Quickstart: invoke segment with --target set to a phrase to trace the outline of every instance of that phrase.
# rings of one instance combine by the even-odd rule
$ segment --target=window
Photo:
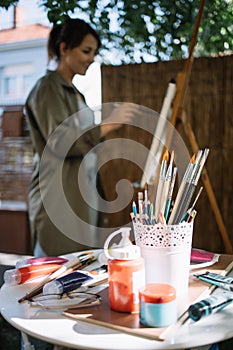
[[[22,92],[24,93],[28,93],[28,91],[31,85],[32,79],[32,75],[26,74],[28,75],[23,75],[22,80]]]
[[[33,68],[32,64],[21,64],[19,65],[14,65],[3,67],[2,72],[2,84],[1,88],[2,94],[1,98],[10,101],[14,99],[24,99],[28,93],[31,86]]]
[[[6,97],[9,96],[15,96],[16,92],[16,77],[14,76],[8,76],[10,77],[5,77],[4,79],[4,83],[3,88],[4,94]]]

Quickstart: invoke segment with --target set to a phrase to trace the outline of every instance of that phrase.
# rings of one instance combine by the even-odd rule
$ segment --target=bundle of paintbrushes
[[[147,225],[154,225],[158,223],[174,225],[184,222],[192,222],[194,219],[197,213],[195,206],[202,191],[203,187],[199,189],[194,200],[193,199],[201,174],[209,152],[209,149],[205,149],[204,151],[200,150],[191,158],[189,163],[187,166],[179,187],[177,193],[176,198],[173,194],[177,175],[177,167],[174,166],[174,154],[173,150],[169,158],[169,153],[166,149],[162,160],[156,193],[155,202],[152,204],[148,197],[148,188],[146,184],[144,192],[138,192],[138,203],[133,202],[132,207],[131,217],[134,222],[137,221]]]

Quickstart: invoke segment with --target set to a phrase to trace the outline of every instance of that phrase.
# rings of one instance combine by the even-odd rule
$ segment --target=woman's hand
[[[112,111],[111,115],[102,122],[100,127],[101,129],[101,137],[103,137],[110,132],[119,129],[123,125],[132,123],[134,116],[139,113],[139,107],[136,105],[132,103],[127,103],[117,104],[116,102],[116,108]]]

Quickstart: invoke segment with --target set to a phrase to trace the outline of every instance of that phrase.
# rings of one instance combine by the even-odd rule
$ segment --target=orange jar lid
[[[150,283],[152,284],[148,284],[144,287],[139,290],[139,295],[140,301],[157,304],[160,304],[169,302],[175,300],[176,296],[176,291],[174,287],[168,284]]]

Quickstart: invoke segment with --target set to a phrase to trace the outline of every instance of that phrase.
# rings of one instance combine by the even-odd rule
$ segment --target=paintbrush
[[[173,171],[172,178],[169,189],[168,193],[168,197],[166,203],[165,211],[164,216],[166,221],[168,221],[170,209],[171,204],[172,200],[173,191],[174,189],[175,183],[177,172],[177,167],[174,167]]]
[[[176,217],[176,222],[174,223],[179,223],[187,210],[188,210],[189,205],[192,198],[195,190],[197,186],[201,173],[207,158],[209,151],[209,149],[205,149],[203,154],[197,161],[192,174],[191,181],[189,185],[186,193],[184,194],[182,204],[180,205],[180,209]]]
[[[168,224],[174,224],[175,218],[176,220],[177,212],[179,211],[180,205],[182,201],[182,198],[184,194],[189,183],[194,166],[195,160],[195,155],[193,155],[187,167],[184,175],[182,179],[181,184],[178,190],[173,209],[169,219]]]
[[[168,150],[166,150],[163,156],[163,158],[160,170],[159,182],[158,183],[156,197],[154,211],[155,209],[155,219],[157,220],[159,216],[160,212],[160,207],[161,203],[162,195],[165,179],[167,167],[167,163],[169,156]]]
[[[170,184],[171,184],[172,176],[173,161],[174,157],[174,151],[172,151],[171,156],[171,157],[168,168],[166,174],[164,183],[163,190],[161,198],[160,207],[160,212],[164,214],[165,214],[166,203],[167,201]]]

